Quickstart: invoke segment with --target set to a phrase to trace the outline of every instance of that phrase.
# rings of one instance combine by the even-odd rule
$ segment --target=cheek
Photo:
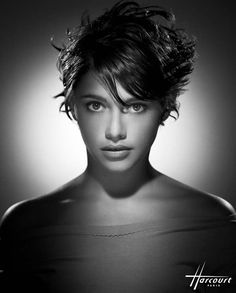
[[[136,139],[142,142],[142,144],[152,144],[156,136],[159,125],[158,123],[158,119],[154,115],[150,115],[152,116],[145,117],[142,119],[137,119],[131,123],[130,123],[129,127],[129,131],[130,137],[131,135],[133,139]]]
[[[96,119],[89,119],[88,117],[84,118],[82,115],[79,120],[78,118],[78,125],[82,136],[84,141],[87,146],[90,145],[92,148],[92,146],[101,136],[103,132],[103,125],[100,120],[100,124]]]

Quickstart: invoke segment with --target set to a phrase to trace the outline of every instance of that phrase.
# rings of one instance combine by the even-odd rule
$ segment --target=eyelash
[[[99,102],[90,102],[86,104],[87,109],[92,112],[102,112],[98,110],[99,111],[89,108],[96,104],[100,106],[99,107],[103,105]]]
[[[104,107],[100,102],[90,102],[86,104],[87,109],[92,112],[101,112],[102,110],[100,108],[101,107],[105,108]],[[142,110],[140,111],[134,111],[130,113],[141,113],[145,111],[147,107],[147,105],[140,103],[135,103],[127,107],[125,107],[125,109],[129,109],[128,110],[133,108],[134,109],[133,107],[138,105],[138,106],[142,108]],[[99,106],[99,109],[95,110],[96,109],[92,109],[93,105],[97,105]]]
[[[134,113],[141,113],[145,111],[147,107],[146,105],[139,103],[135,103],[128,107],[129,108],[133,108],[131,107],[138,106],[142,108],[142,110],[140,111],[135,111],[134,109]]]

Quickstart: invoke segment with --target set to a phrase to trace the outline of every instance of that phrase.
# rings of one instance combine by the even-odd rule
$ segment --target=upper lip
[[[108,151],[114,151],[129,150],[133,148],[122,145],[115,145],[117,146],[113,145],[109,145],[107,146],[106,146],[102,148],[101,149],[101,150]]]

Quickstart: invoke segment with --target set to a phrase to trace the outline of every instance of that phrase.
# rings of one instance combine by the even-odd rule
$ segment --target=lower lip
[[[114,151],[110,151],[106,150],[108,151],[103,151],[105,157],[110,160],[113,161],[117,161],[125,159],[129,154],[130,152],[130,150],[126,150]]]

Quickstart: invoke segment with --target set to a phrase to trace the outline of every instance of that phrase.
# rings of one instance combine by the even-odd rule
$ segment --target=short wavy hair
[[[110,10],[106,10],[102,15],[91,21],[87,12],[82,15],[81,22],[79,26],[67,31],[67,38],[61,47],[56,46],[52,39],[52,45],[60,51],[57,62],[57,66],[64,88],[62,92],[54,97],[64,96],[64,100],[61,104],[60,111],[65,112],[70,119],[75,118],[74,111],[73,91],[83,75],[90,70],[94,70],[116,100],[124,106],[127,104],[118,96],[116,85],[117,80],[125,90],[138,99],[143,100],[159,100],[162,110],[161,125],[170,116],[176,119],[179,115],[179,103],[176,98],[184,91],[184,87],[189,81],[189,75],[192,71],[196,55],[195,50],[196,41],[194,37],[190,36],[182,29],[175,28],[175,16],[170,12],[158,6],[148,6],[142,7],[137,3],[123,0],[116,3]],[[170,114],[175,111],[175,116]]]

